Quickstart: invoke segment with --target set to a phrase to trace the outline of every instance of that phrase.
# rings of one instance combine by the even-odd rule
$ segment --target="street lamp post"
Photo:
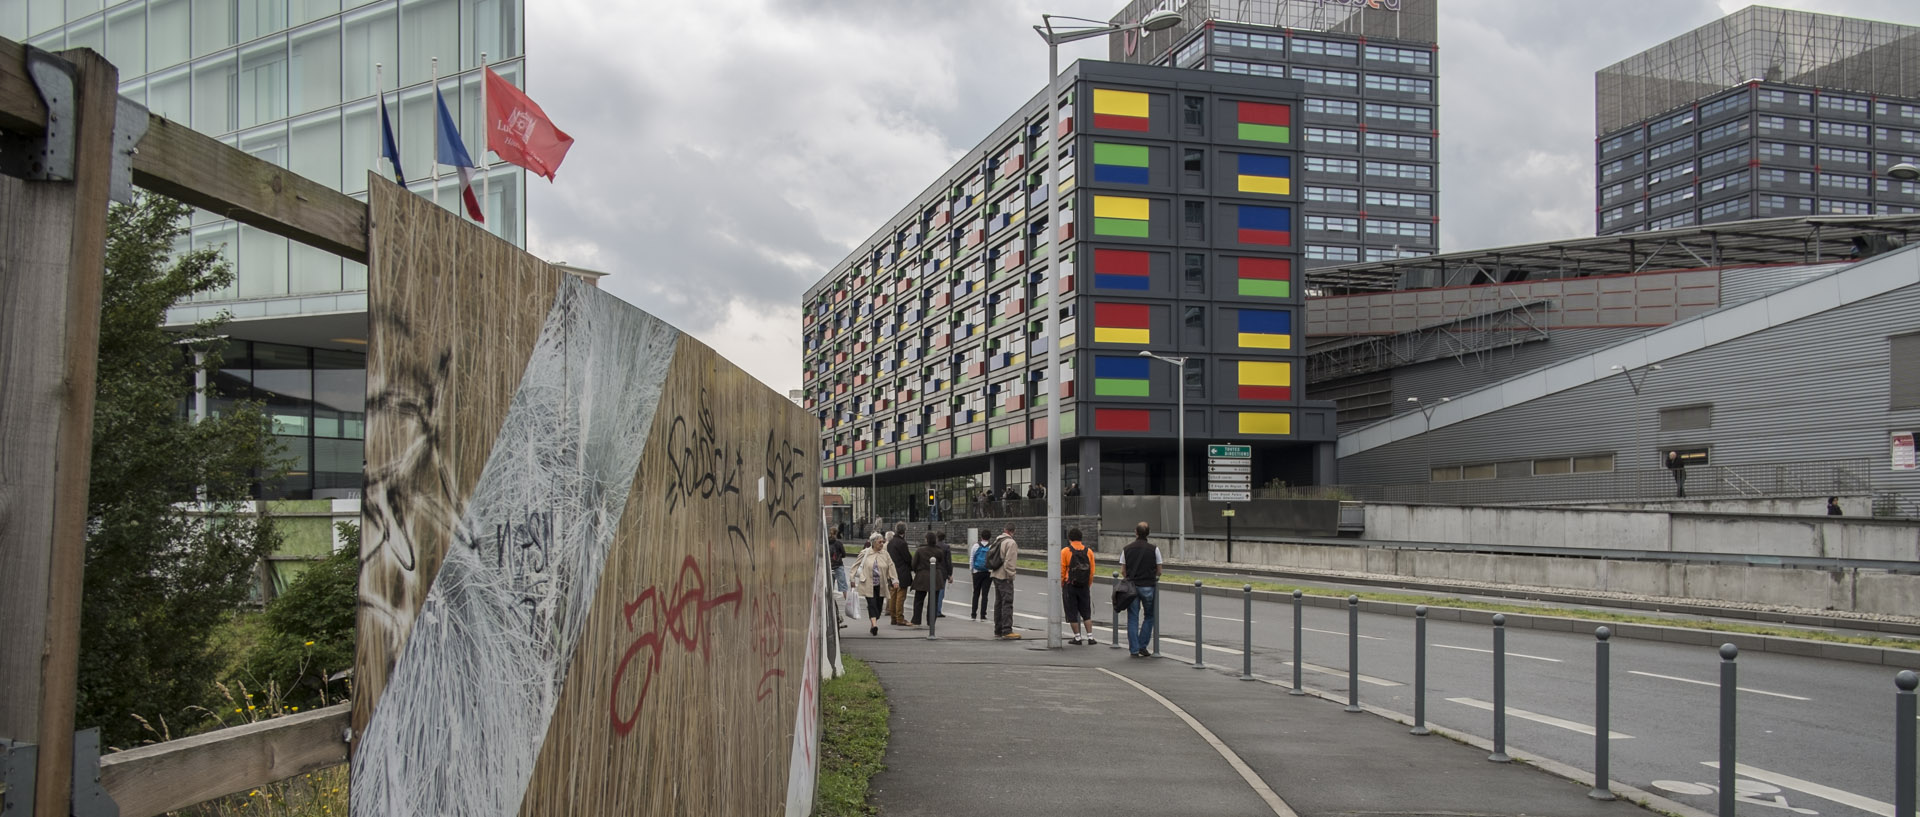
[[[1184,457],[1184,366],[1188,359],[1184,356],[1178,357],[1165,357],[1142,349],[1138,355],[1171,364],[1176,367],[1175,389],[1177,396],[1177,444],[1176,467],[1178,478],[1178,504],[1179,524],[1178,529],[1179,553],[1187,553],[1185,542],[1187,531],[1187,496],[1184,485],[1185,462]]]
[[[1061,155],[1058,121],[1059,98],[1058,45],[1121,31],[1141,30],[1151,32],[1169,29],[1184,20],[1177,12],[1159,11],[1148,15],[1135,23],[1125,24],[1043,14],[1034,29],[1048,44],[1048,82],[1042,115],[1048,137],[1048,153],[1049,250],[1044,294],[1048,303],[1043,342],[1046,348],[1046,381],[1048,390],[1046,410],[1047,528],[1049,585],[1058,592],[1061,577],[1058,559],[1053,557],[1061,547],[1061,458],[1058,414],[1060,398],[1059,355],[1059,258],[1061,253],[1059,184]],[[1047,648],[1056,649],[1065,646],[1061,634],[1062,606],[1057,603],[1048,605]],[[1054,20],[1067,20],[1088,25],[1057,29]]]

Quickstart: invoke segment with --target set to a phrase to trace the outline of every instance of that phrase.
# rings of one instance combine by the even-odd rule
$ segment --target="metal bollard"
[[[1722,658],[1721,671],[1719,749],[1719,814],[1723,817],[1734,817],[1736,805],[1736,719],[1737,671],[1736,660],[1739,650],[1734,644],[1726,643],[1718,649]]]
[[[1610,628],[1601,626],[1596,629],[1596,687],[1595,772],[1594,785],[1588,797],[1598,800],[1613,800],[1617,798],[1609,789],[1610,726]]]
[[[1358,663],[1359,659],[1358,618],[1358,595],[1350,595],[1348,599],[1349,611],[1349,662],[1348,682],[1349,702],[1344,711],[1351,712],[1363,712],[1358,703]]]
[[[1113,611],[1111,642],[1110,647],[1116,649],[1121,647],[1118,641],[1118,637],[1121,625],[1120,609],[1114,606]],[[1121,580],[1123,574],[1119,572],[1115,572],[1114,577],[1116,583]]]
[[[1203,645],[1204,641],[1203,634],[1203,600],[1204,594],[1201,580],[1194,580],[1195,614],[1195,659],[1192,666],[1196,669],[1204,669]]]
[[[1302,684],[1302,591],[1297,589],[1292,591],[1293,615],[1293,682],[1289,694],[1298,696],[1305,694]]]
[[[1492,620],[1494,627],[1494,745],[1493,752],[1488,756],[1489,761],[1502,763],[1511,762],[1505,750],[1505,615],[1495,614]]]
[[[1161,633],[1163,626],[1158,608],[1158,603],[1160,596],[1158,589],[1165,589],[1156,585],[1156,591],[1151,603],[1152,613],[1152,638],[1153,646],[1151,652],[1156,657],[1163,655],[1161,640]],[[1144,617],[1149,602],[1142,600]]]
[[[1915,690],[1920,684],[1920,677],[1911,671],[1904,670],[1896,674],[1896,729],[1895,754],[1896,770],[1895,815],[1909,816],[1914,814],[1916,806],[1916,744],[1915,729],[1916,707]]]
[[[1415,608],[1416,627],[1415,642],[1415,723],[1409,733],[1415,735],[1429,735],[1430,731],[1425,724],[1426,700],[1426,675],[1427,607],[1422,605]]]
[[[1255,680],[1251,670],[1252,653],[1251,648],[1252,642],[1251,609],[1252,601],[1252,587],[1248,584],[1243,586],[1243,672],[1240,680]]]
[[[937,622],[940,611],[937,604],[938,590],[941,580],[937,559],[931,556],[928,563],[929,589],[926,599],[928,609],[925,611],[928,630],[927,640],[937,640],[936,632]]]

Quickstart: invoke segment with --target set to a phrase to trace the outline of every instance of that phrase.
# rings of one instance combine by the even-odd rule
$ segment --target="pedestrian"
[[[1832,516],[1838,516],[1843,515],[1837,496],[1830,496],[1827,500],[1826,514]]]
[[[1002,639],[1018,639],[1022,636],[1013,630],[1012,624],[1013,610],[1013,586],[1018,554],[1018,545],[1013,535],[1014,526],[1009,524],[993,544],[987,565],[991,573],[995,590],[994,620],[995,636]]]
[[[923,620],[923,610],[930,616],[937,612],[937,608],[929,608],[928,603],[939,588],[941,577],[939,558],[938,535],[930,530],[925,537],[925,543],[914,551],[912,558],[911,582],[913,591],[911,626],[919,627]]]
[[[1081,529],[1073,528],[1068,531],[1068,544],[1062,548],[1060,554],[1063,602],[1065,619],[1073,633],[1072,642],[1076,644],[1097,644],[1091,628],[1091,585],[1095,567],[1093,552],[1084,545]]]
[[[1010,501],[1019,501],[1022,497],[1022,493],[1014,486],[1010,485],[1004,490],[1003,499]]]
[[[836,598],[845,597],[849,592],[849,580],[845,565],[848,555],[844,542],[840,539],[841,529],[840,525],[834,525],[831,530],[826,556],[836,592]],[[840,628],[847,627],[844,614],[838,622]]]
[[[939,563],[941,570],[938,586],[935,595],[934,617],[945,617],[944,608],[944,595],[947,588],[953,581],[954,564],[951,548],[947,541],[947,535],[944,531],[938,534]]]
[[[971,546],[968,557],[973,579],[973,588],[970,618],[977,620],[986,620],[989,610],[989,592],[992,585],[991,574],[986,565],[993,545],[984,531],[980,540]]]
[[[1137,596],[1128,609],[1127,623],[1130,654],[1139,657],[1151,657],[1148,647],[1157,623],[1157,584],[1161,571],[1161,555],[1159,549],[1147,540],[1151,527],[1143,520],[1136,525],[1136,539],[1122,550],[1123,577],[1134,585]]]
[[[888,595],[899,583],[893,561],[885,549],[885,539],[876,531],[869,540],[868,545],[856,558],[851,572],[865,598],[870,627],[870,635],[877,636],[879,620]]]
[[[911,577],[911,549],[905,538],[906,526],[905,522],[897,522],[887,545],[887,551],[894,563],[896,575],[904,581]],[[892,626],[909,626],[905,613],[904,606],[907,592],[904,586],[896,584],[891,591],[888,602],[888,611]]]
[[[1670,450],[1666,453],[1665,466],[1669,469],[1676,487],[1676,494],[1678,498],[1685,498],[1686,464],[1681,458],[1679,452],[1675,450]]]
[[[1039,482],[1030,483],[1027,493],[1026,498],[1032,500],[1044,499],[1046,495],[1045,487]]]

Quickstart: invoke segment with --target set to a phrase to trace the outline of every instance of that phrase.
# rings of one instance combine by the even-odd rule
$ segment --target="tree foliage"
[[[352,667],[359,564],[359,526],[344,522],[336,524],[344,547],[300,574],[281,595],[268,604],[263,617],[268,632],[247,658],[247,684],[253,689],[275,689],[282,703],[306,708],[345,698],[348,689],[342,672]]]
[[[128,745],[140,735],[134,714],[175,720],[189,707],[204,701],[223,660],[208,647],[210,634],[247,599],[259,560],[279,544],[271,519],[244,508],[253,482],[279,476],[279,456],[264,415],[246,404],[196,424],[185,414],[195,395],[196,370],[218,371],[218,320],[177,331],[161,328],[167,308],[174,304],[232,282],[232,271],[211,248],[172,256],[190,208],[162,196],[144,195],[131,205],[115,205],[109,213],[89,494],[77,719],[79,727],[99,726],[108,745]],[[208,352],[198,363],[189,352],[195,348]]]

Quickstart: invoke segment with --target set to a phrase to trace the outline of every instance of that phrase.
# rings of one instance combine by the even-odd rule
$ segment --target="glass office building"
[[[1169,7],[1182,15],[1182,23],[1160,33],[1111,35],[1108,59],[1115,61],[1299,80],[1305,89],[1301,109],[1303,252],[1308,269],[1428,255],[1438,251],[1439,175],[1437,0],[1241,0],[1231,3],[1154,0],[1134,0],[1112,20],[1124,24]]]
[[[1886,170],[1897,163],[1920,163],[1920,27],[1756,6],[1741,10],[1598,71],[1596,75],[1596,230],[1603,235],[1759,218],[1815,215],[1876,215],[1920,212],[1920,183],[1888,178]]]
[[[487,166],[475,178],[486,199],[487,229],[518,245],[525,245],[525,172],[484,152],[481,58],[506,80],[524,86],[524,4],[512,0],[0,0],[0,35],[50,51],[86,47],[104,54],[119,70],[122,95],[243,151],[364,199],[369,170],[389,171],[378,159],[378,95],[384,88],[409,188],[450,208],[459,208],[457,177],[449,170],[435,178],[434,87],[443,94],[473,157]],[[219,247],[236,269],[233,285],[171,309],[168,324],[185,325],[225,312],[230,315],[221,398],[262,401],[297,465],[282,485],[261,487],[263,496],[298,498],[357,497],[361,464],[367,281],[365,266],[205,212],[197,212],[183,248]]]

